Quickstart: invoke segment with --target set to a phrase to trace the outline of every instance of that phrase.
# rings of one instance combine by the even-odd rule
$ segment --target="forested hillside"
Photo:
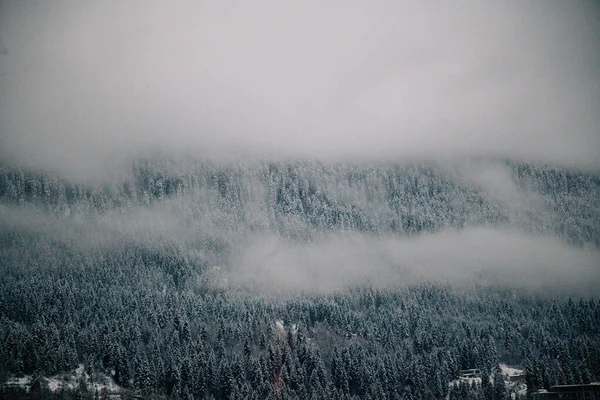
[[[509,161],[489,160],[465,166],[453,166],[425,163],[375,165],[310,162],[264,162],[252,161],[227,164],[194,160],[180,162],[164,157],[132,163],[130,172],[113,181],[89,185],[69,182],[56,176],[2,166],[0,180],[0,198],[4,204],[30,207],[60,217],[98,217],[112,211],[123,213],[143,207],[149,207],[169,199],[176,199],[178,216],[189,224],[216,224],[220,231],[232,230],[248,232],[269,231],[290,238],[309,238],[323,231],[354,231],[378,234],[408,234],[477,225],[513,224],[532,232],[559,235],[570,243],[581,244],[588,242],[600,246],[600,178],[597,174],[548,166]],[[506,188],[499,192],[486,192],[487,180],[500,182]]]
[[[467,163],[354,164],[307,161],[249,161],[230,163],[160,157],[136,161],[121,175],[108,181],[70,182],[56,175],[2,165],[0,176],[0,381],[22,374],[46,377],[84,365],[90,376],[95,371],[111,376],[128,397],[137,394],[150,398],[397,399],[506,399],[508,394],[499,375],[498,362],[524,366],[529,391],[558,384],[600,381],[600,304],[597,291],[600,238],[600,176],[595,173],[506,160],[478,160]],[[420,258],[428,238],[439,238],[442,248],[447,236],[498,231],[510,233],[489,238],[511,236],[530,244],[540,268],[532,273],[520,266],[501,280],[488,279],[507,263],[521,262],[510,253],[491,256],[497,243],[485,243],[468,271],[461,268],[462,256],[447,251],[435,260],[436,268],[428,269],[429,259]],[[36,395],[52,398],[95,397],[87,385],[55,393],[42,384]],[[485,376],[481,385],[448,387],[464,368],[480,368]],[[556,282],[549,291],[546,275],[568,282],[571,270],[591,287],[579,287],[576,281],[564,292]],[[550,244],[569,250],[570,258],[551,260],[538,253]],[[521,285],[522,279],[538,285],[535,291]],[[353,253],[351,261],[336,254]],[[476,252],[471,246],[457,251]]]

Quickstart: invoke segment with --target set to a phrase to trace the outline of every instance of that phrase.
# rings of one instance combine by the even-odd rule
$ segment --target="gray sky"
[[[596,168],[600,167],[600,10],[590,1],[470,1],[324,0],[286,1],[276,0],[138,1],[0,1],[0,157],[70,173],[91,174],[116,157],[161,148],[202,152],[213,156],[249,153],[303,156],[371,158],[482,155],[509,156]]]

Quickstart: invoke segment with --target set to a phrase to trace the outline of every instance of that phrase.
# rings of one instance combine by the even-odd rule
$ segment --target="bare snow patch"
[[[77,368],[73,371],[60,373],[50,377],[40,377],[41,382],[45,384],[51,392],[56,392],[62,390],[74,390],[79,389],[84,383],[90,392],[105,392],[108,394],[116,394],[121,392],[122,388],[115,383],[112,378],[102,373],[93,373],[92,377],[86,372],[83,364],[79,364]],[[34,382],[31,375],[25,375],[21,377],[12,377],[7,380],[4,385],[21,388],[28,392]]]
[[[523,375],[524,374],[524,370],[515,366],[509,366],[505,364],[501,363],[499,364],[502,375],[506,376],[508,378],[512,378]]]

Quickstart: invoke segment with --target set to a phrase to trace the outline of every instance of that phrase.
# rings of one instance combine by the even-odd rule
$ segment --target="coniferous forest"
[[[0,0],[0,400],[191,400],[559,400],[600,396],[600,1],[527,1],[257,0],[51,0]]]
[[[107,398],[112,394],[94,389],[95,378],[113,381],[123,398],[294,399],[509,399],[511,394],[500,374],[499,363],[522,367],[528,392],[557,385],[600,381],[600,303],[598,286],[600,233],[600,175],[582,170],[499,159],[475,160],[469,166],[421,162],[397,164],[340,163],[297,160],[221,162],[192,159],[175,159],[162,155],[132,162],[121,175],[100,182],[71,181],[59,175],[2,164],[0,171],[0,383],[30,376],[28,395],[9,385],[2,386],[3,395],[27,398]],[[73,387],[52,388],[46,378],[82,368],[85,372]],[[480,383],[450,385],[462,369],[477,368],[483,373]],[[457,234],[474,244],[444,251],[431,250],[452,247]],[[494,192],[486,184],[493,179],[504,190]]]

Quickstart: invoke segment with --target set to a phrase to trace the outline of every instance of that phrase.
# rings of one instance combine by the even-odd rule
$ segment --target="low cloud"
[[[46,2],[1,2],[0,35],[5,50],[0,53],[0,158],[73,176],[96,176],[129,156],[155,150],[184,151],[218,157],[241,154],[366,159],[409,157],[506,156],[597,168],[600,155],[600,77],[599,9],[591,3],[531,2],[446,4],[410,1],[337,2],[223,1],[191,2],[132,1]]]
[[[599,255],[597,249],[570,247],[555,237],[530,235],[511,229],[474,228],[461,231],[451,230],[414,237],[376,237],[361,235],[332,235],[318,242],[308,243],[289,242],[280,238],[258,239],[247,247],[231,269],[229,280],[230,284],[276,292],[327,292],[352,286],[367,285],[382,288],[391,288],[423,281],[433,281],[454,284],[475,283],[555,294],[598,295],[600,286]]]
[[[231,232],[213,225],[187,226],[178,212],[177,204],[168,202],[149,209],[132,210],[126,214],[111,212],[99,218],[56,218],[32,209],[0,205],[0,229],[13,232],[35,233],[42,240],[58,241],[84,252],[91,250],[134,245],[158,251],[165,246],[173,245],[189,260],[196,264],[196,271],[214,270],[214,284],[229,288],[243,288],[271,294],[326,293],[364,285],[380,288],[395,288],[425,281],[460,285],[473,283],[555,295],[600,296],[600,253],[596,247],[573,247],[554,236],[535,235],[507,227],[482,227],[426,233],[414,236],[385,235],[381,236],[356,233],[321,233],[308,240],[291,240],[267,231],[259,234]]]

